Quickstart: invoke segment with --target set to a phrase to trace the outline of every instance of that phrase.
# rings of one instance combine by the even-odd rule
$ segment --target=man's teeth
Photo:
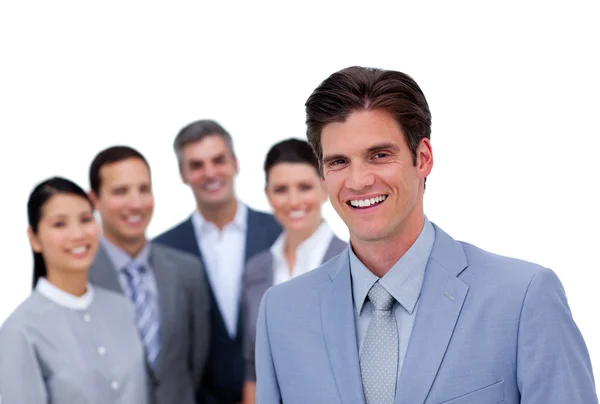
[[[387,197],[386,195],[382,195],[380,196],[368,199],[358,200],[351,200],[350,203],[353,207],[367,207],[383,202]]]
[[[70,249],[71,253],[76,254],[80,254],[85,253],[88,249],[88,247],[86,246],[79,246],[81,247],[77,247]]]
[[[209,191],[213,191],[219,189],[222,185],[223,184],[222,181],[213,181],[215,182],[210,182],[205,184],[201,187]]]
[[[300,210],[296,211],[292,211],[289,213],[289,217],[293,219],[295,219],[303,217],[306,215],[306,211],[304,210]]]
[[[128,216],[126,221],[136,223],[140,221],[141,221],[141,215],[136,215],[134,216]]]

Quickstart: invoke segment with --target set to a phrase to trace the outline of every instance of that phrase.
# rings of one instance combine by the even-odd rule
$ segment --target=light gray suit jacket
[[[435,225],[436,237],[426,269],[416,317],[403,367],[397,381],[395,404],[598,404],[589,355],[583,339],[573,319],[560,281],[552,271],[534,264],[489,253],[466,243],[457,242]],[[365,403],[360,371],[348,250],[319,268],[268,290],[261,303],[257,326],[256,358],[257,380],[257,404],[303,404],[307,403],[350,404]]]
[[[243,282],[243,289],[244,293],[243,302],[244,324],[244,357],[246,366],[245,375],[245,380],[256,381],[255,360],[256,322],[261,299],[264,294],[274,283],[274,279],[273,256],[269,249],[256,255],[249,260],[244,273]],[[331,241],[322,261],[324,263],[341,253],[346,248],[347,243],[334,236]]]
[[[153,384],[153,403],[158,404],[196,404],[201,396],[201,383],[209,350],[210,321],[209,314],[209,295],[202,265],[196,257],[153,242],[150,252],[150,258],[156,281],[159,298],[161,348],[157,359],[158,365],[156,371],[148,370]],[[91,283],[124,294],[115,269],[106,251],[101,246],[89,273]]]

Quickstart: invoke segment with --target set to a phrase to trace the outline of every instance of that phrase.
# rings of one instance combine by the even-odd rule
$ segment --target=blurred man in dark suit
[[[239,200],[235,196],[234,180],[238,172],[238,163],[234,150],[231,136],[221,125],[211,120],[202,120],[189,124],[180,131],[174,142],[174,149],[178,160],[181,178],[192,189],[198,208],[184,221],[157,237],[155,241],[200,257],[205,266],[211,293],[212,344],[205,384],[208,391],[212,396],[208,402],[222,404],[234,404],[240,402],[244,376],[244,364],[242,352],[243,337],[241,308],[242,278],[246,262],[252,256],[270,247],[281,232],[281,227],[271,215],[253,210]]]

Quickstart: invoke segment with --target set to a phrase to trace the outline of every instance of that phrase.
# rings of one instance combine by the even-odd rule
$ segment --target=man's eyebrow
[[[372,153],[377,151],[386,150],[399,151],[399,147],[396,144],[392,143],[382,143],[380,144],[374,145],[368,148],[368,153]]]

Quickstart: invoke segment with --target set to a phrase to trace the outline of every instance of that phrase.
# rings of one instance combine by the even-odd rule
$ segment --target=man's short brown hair
[[[416,154],[418,146],[422,138],[430,138],[431,128],[431,115],[427,101],[422,91],[416,82],[409,76],[402,72],[355,66],[344,69],[332,74],[316,88],[305,103],[307,132],[308,140],[319,161],[320,170],[322,174],[322,160],[321,133],[324,126],[334,122],[344,122],[351,113],[363,110],[383,109],[389,112],[394,118],[404,133],[413,158],[413,164],[416,164]]]

